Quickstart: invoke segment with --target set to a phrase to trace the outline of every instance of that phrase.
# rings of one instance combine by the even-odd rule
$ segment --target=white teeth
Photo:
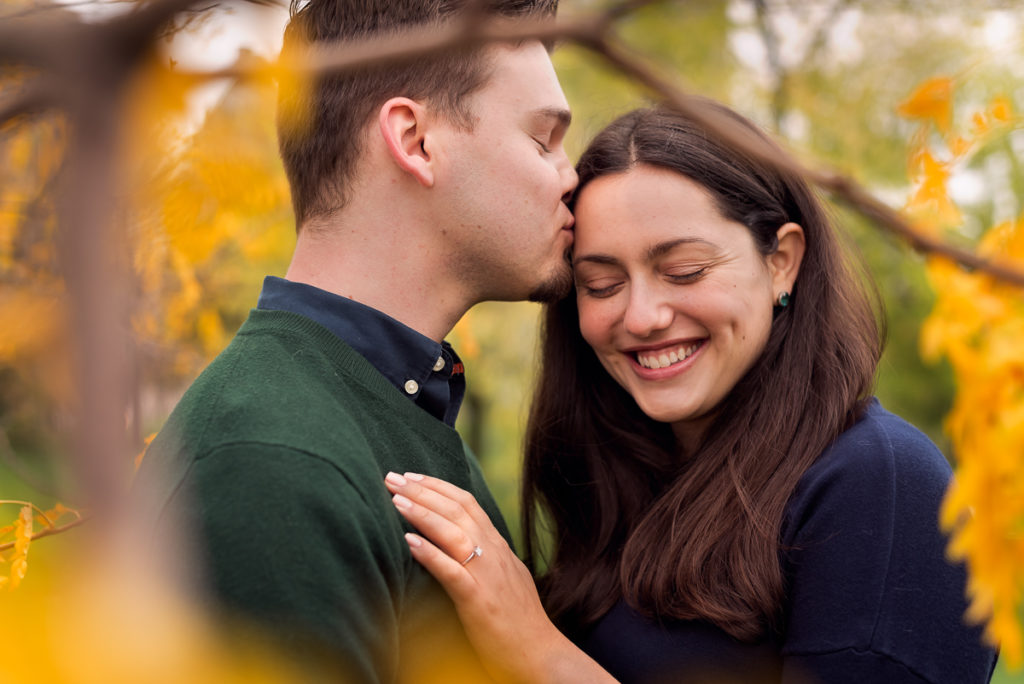
[[[692,344],[690,345],[682,345],[667,352],[663,351],[657,354],[651,353],[637,353],[637,359],[641,366],[652,369],[664,368],[683,361],[695,352],[700,344]]]

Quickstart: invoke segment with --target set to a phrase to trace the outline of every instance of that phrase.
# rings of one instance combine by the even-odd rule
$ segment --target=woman
[[[527,562],[535,569],[542,510],[554,535],[550,563],[537,583],[548,615],[592,660],[552,629],[533,595],[528,575],[468,496],[440,480],[388,476],[400,512],[435,544],[409,534],[411,551],[449,590],[476,645],[502,671],[527,681],[590,681],[611,675],[623,681],[952,682],[988,682],[996,655],[981,643],[979,630],[963,624],[965,572],[946,562],[936,514],[949,477],[948,465],[928,438],[869,398],[882,341],[871,306],[820,204],[803,180],[722,147],[682,116],[661,109],[628,113],[599,134],[579,161],[573,264],[577,293],[546,310],[540,381],[527,435],[523,504]],[[753,125],[721,106],[710,105],[759,136]]]

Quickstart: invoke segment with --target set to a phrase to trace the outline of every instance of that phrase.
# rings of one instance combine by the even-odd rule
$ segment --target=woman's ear
[[[767,256],[768,267],[771,275],[774,295],[776,297],[782,292],[792,292],[801,265],[805,250],[805,239],[804,232],[801,226],[792,222],[788,222],[779,228],[777,232],[778,247],[775,252]]]
[[[403,97],[395,97],[386,101],[379,110],[379,128],[391,158],[400,168],[410,174],[424,187],[432,187],[434,182],[434,170],[431,156],[425,143],[427,135],[428,119],[426,110],[423,105],[411,99]]]

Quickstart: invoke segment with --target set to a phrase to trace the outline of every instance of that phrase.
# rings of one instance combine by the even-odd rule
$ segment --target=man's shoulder
[[[342,369],[325,358],[316,359],[317,351],[307,345],[298,345],[288,349],[277,343],[239,336],[208,366],[185,392],[168,421],[167,428],[197,456],[226,443],[244,441],[257,443],[284,444],[309,449],[318,436],[343,430],[351,433],[352,447],[359,447],[359,415],[365,402],[358,397],[363,391]]]
[[[340,473],[354,471],[353,478],[366,477],[365,470],[372,456],[371,441],[365,433],[366,389],[344,364],[304,337],[270,331],[247,335],[245,327],[219,356],[215,358],[186,391],[146,453],[139,476],[162,479],[173,487],[197,461],[228,450],[239,469],[247,467],[240,454],[280,454],[283,460],[320,460]]]
[[[343,432],[354,448],[363,446],[358,437],[369,423],[392,422],[389,406],[400,405],[404,398],[369,362],[341,340],[315,322],[298,315],[285,312],[254,310],[232,341],[205,369],[186,392],[173,413],[173,419],[187,429],[190,442],[200,438],[204,443],[227,439],[268,440],[275,444],[285,437],[303,442]]]
[[[187,390],[149,449],[143,462],[164,470],[163,478],[179,482],[192,463],[230,447],[239,468],[245,466],[234,446],[243,444],[248,452],[271,453],[278,450],[288,459],[320,459],[356,483],[371,479],[377,486],[385,468],[413,469],[433,467],[436,458],[464,470],[467,462],[456,433],[401,395],[368,361],[316,323],[285,312],[265,312],[282,315],[250,318],[225,350],[204,371]],[[267,320],[284,324],[266,326]],[[456,475],[443,469],[441,475]]]

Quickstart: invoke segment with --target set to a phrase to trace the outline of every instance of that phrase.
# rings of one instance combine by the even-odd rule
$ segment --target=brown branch
[[[632,77],[665,99],[667,103],[705,128],[709,134],[724,144],[763,163],[803,176],[830,193],[842,203],[866,217],[881,229],[903,239],[919,252],[947,258],[973,270],[981,272],[1018,287],[1024,287],[1024,271],[986,259],[976,254],[923,234],[898,212],[876,198],[855,181],[845,176],[810,170],[781,148],[768,144],[739,125],[708,110],[701,102],[660,77],[643,63],[605,37],[593,43],[582,43],[604,58],[621,72]]]
[[[86,66],[105,66],[107,61],[112,58],[131,63],[140,52],[148,48],[156,31],[176,15],[199,3],[201,0],[158,0],[141,6],[136,10],[103,22],[87,22],[70,12],[57,10],[43,14],[24,14],[4,19],[0,24],[0,61],[60,69],[69,65],[77,66],[77,73],[87,73]]]
[[[34,534],[30,537],[30,541],[34,541],[38,539],[62,533],[73,528],[83,524],[90,519],[86,516],[79,515],[76,519],[58,527],[48,527],[39,532]],[[0,544],[0,552],[14,547],[16,542],[12,541]]]
[[[361,67],[434,54],[455,48],[477,46],[494,42],[512,42],[529,39],[560,41],[590,42],[607,32],[608,23],[605,14],[569,20],[522,20],[494,19],[483,22],[454,21],[444,26],[412,29],[382,38],[351,41],[341,45],[313,46],[300,55],[284,56],[276,63],[280,70],[302,78],[343,72]],[[228,78],[243,78],[261,74],[260,70],[247,65],[235,65],[217,70],[175,70],[178,76],[200,82]],[[632,0],[615,6],[615,10],[620,14],[651,4],[652,0]]]
[[[483,22],[476,13],[441,27],[426,27],[405,31],[390,37],[353,41],[343,45],[313,46],[300,55],[283,56],[277,63],[277,69],[303,77],[337,73],[360,67],[433,54],[458,47],[471,47],[493,42],[532,39],[574,42],[589,49],[618,70],[660,96],[665,102],[707,129],[708,133],[724,144],[763,163],[807,178],[829,192],[839,201],[868,218],[880,228],[903,239],[917,251],[949,258],[965,266],[1018,286],[1024,286],[1024,272],[983,258],[973,253],[920,233],[897,211],[880,202],[853,180],[839,175],[810,170],[785,151],[762,140],[736,123],[720,116],[674,84],[660,77],[641,60],[625,50],[611,34],[614,22],[658,0],[625,0],[594,16],[559,21],[491,19]],[[121,36],[155,31],[176,12],[195,4],[198,0],[162,0],[121,21],[116,30]],[[216,70],[178,70],[173,74],[194,84],[224,78],[234,79],[267,76],[267,67],[249,63]]]
[[[464,20],[451,22],[442,28],[428,27],[407,31],[389,38],[358,41],[338,46],[316,46],[300,56],[295,55],[282,59],[277,66],[301,77],[339,72],[358,67],[436,53],[451,48],[525,39],[568,40],[587,47],[621,72],[637,80],[682,113],[692,118],[721,142],[760,161],[810,179],[852,209],[872,220],[878,227],[901,238],[918,251],[949,258],[965,266],[1019,286],[1024,286],[1024,273],[918,232],[899,212],[883,204],[849,177],[809,170],[784,151],[767,144],[738,125],[707,110],[697,100],[661,77],[610,37],[614,22],[656,0],[625,0],[594,16],[564,21],[536,20],[521,21],[483,20],[472,12]],[[142,7],[139,11],[96,27],[107,38],[116,38],[136,56],[151,35],[177,13],[197,4],[197,0],[163,0]],[[178,72],[178,76],[198,83],[214,79],[250,77],[264,69],[250,65],[237,65],[224,70]],[[0,114],[12,114],[43,105],[47,97],[41,91],[14,101],[0,109]],[[79,25],[81,31],[93,28]],[[5,38],[0,30],[0,45]]]
[[[781,131],[781,124],[787,97],[787,89],[788,71],[782,62],[778,38],[771,24],[766,0],[753,0],[755,10],[756,24],[760,37],[765,49],[766,60],[770,69],[772,78],[772,119],[775,132]]]
[[[58,105],[60,96],[51,89],[38,81],[0,98],[0,128],[6,122],[18,116],[37,113],[50,109]]]
[[[853,0],[837,0],[828,7],[828,13],[822,20],[815,29],[814,37],[801,61],[805,63],[813,62],[817,59],[819,54],[826,46],[829,35],[829,31],[835,24],[840,15],[853,5]]]
[[[0,22],[21,18],[43,13],[58,11],[65,11],[72,8],[97,7],[106,7],[110,5],[123,4],[136,4],[138,0],[81,0],[81,1],[61,3],[50,2],[33,5],[17,11],[2,15],[0,15]]]
[[[29,501],[15,500],[3,499],[5,500],[0,500],[0,505],[17,505],[23,508],[28,507],[33,510],[37,511],[39,516],[43,518],[48,527],[53,527],[53,523],[46,514],[46,512],[37,505]]]
[[[969,269],[980,272],[1012,285],[1024,288],[1024,272],[1007,264],[993,261],[920,232],[901,214],[879,200],[850,178],[842,175],[808,171],[808,177],[815,183],[830,193],[848,207],[852,208],[879,227],[905,241],[915,250],[923,254],[941,257],[956,262]]]
[[[180,12],[197,4],[197,0],[155,0],[128,14],[100,23],[89,23],[65,11],[17,18],[0,24],[0,62],[30,67],[41,73],[37,81],[59,95],[73,132],[57,182],[57,259],[68,288],[70,327],[81,332],[74,339],[76,393],[79,403],[74,463],[97,517],[112,519],[123,502],[121,460],[109,456],[131,452],[124,429],[123,407],[128,405],[133,392],[133,351],[128,336],[129,302],[125,259],[121,258],[123,225],[114,220],[115,190],[119,170],[114,152],[120,142],[119,121],[128,82],[153,48],[158,31]],[[12,109],[26,106],[19,101]]]
[[[808,178],[849,207],[868,218],[878,227],[901,238],[917,251],[944,257],[1017,286],[1024,286],[1024,272],[988,260],[973,253],[920,233],[900,213],[881,202],[848,177],[809,170],[787,153],[769,145],[743,128],[704,109],[697,100],[660,76],[609,38],[607,15],[559,23],[545,22],[523,22],[510,25],[494,22],[483,24],[475,35],[466,35],[464,27],[453,25],[443,31],[431,30],[412,31],[383,41],[362,41],[339,48],[322,48],[312,51],[306,60],[281,61],[281,68],[306,76],[330,73],[395,59],[414,57],[461,45],[528,38],[574,41],[598,54],[621,72],[633,78],[663,98],[667,103],[705,127],[709,133],[725,144],[760,161]],[[253,76],[255,68],[239,65],[220,70],[180,72],[179,76],[197,81]],[[650,3],[641,1],[617,5],[617,16]]]

